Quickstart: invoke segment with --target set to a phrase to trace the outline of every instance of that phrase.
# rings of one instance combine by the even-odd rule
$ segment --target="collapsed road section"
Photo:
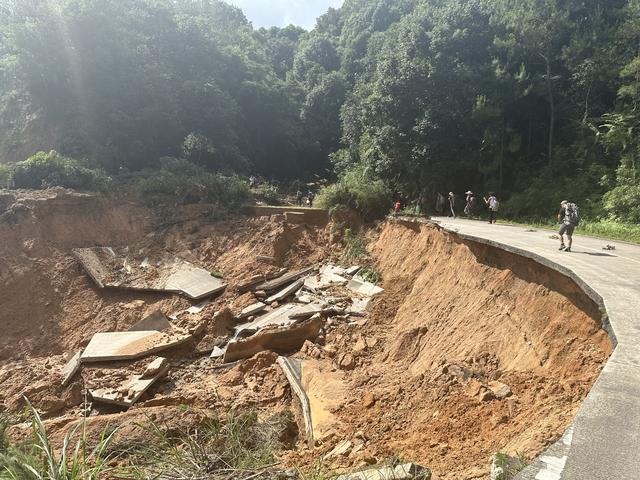
[[[203,420],[198,412],[256,411],[263,418],[290,411],[298,422],[296,441],[280,453],[283,464],[308,466],[320,461],[331,471],[360,479],[387,474],[396,467],[407,475],[444,479],[489,478],[491,458],[498,452],[534,457],[562,434],[583,401],[612,348],[600,324],[600,310],[573,281],[534,262],[500,250],[461,239],[429,225],[385,223],[367,233],[368,251],[359,259],[343,258],[343,242],[336,226],[311,224],[279,213],[206,222],[186,209],[182,223],[156,228],[144,208],[122,209],[66,193],[64,199],[19,200],[28,212],[13,225],[0,225],[2,324],[5,334],[0,339],[0,404],[8,411],[21,411],[26,395],[47,420],[53,441],[62,441],[69,426],[86,414],[89,430],[121,425],[114,438],[115,445],[150,440],[131,425],[151,419],[174,430],[187,429]],[[176,258],[203,272],[227,287],[195,301],[183,290],[148,289],[161,259]],[[110,287],[101,288],[72,252],[92,245],[110,245],[118,261]],[[47,223],[55,219],[58,202],[64,210],[73,207],[75,221],[88,224],[97,216],[105,221],[71,236],[39,229],[40,208],[47,204]],[[353,265],[366,266],[383,280],[374,284]],[[399,455],[424,467],[412,464],[386,465],[386,459]],[[29,284],[40,294],[25,302]],[[355,477],[351,472],[364,469],[373,471]],[[130,289],[141,278],[143,290]]]

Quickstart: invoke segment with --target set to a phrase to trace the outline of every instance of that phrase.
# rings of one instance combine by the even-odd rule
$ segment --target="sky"
[[[326,12],[329,7],[339,8],[342,4],[344,0],[225,0],[228,2],[241,8],[246,16],[253,24],[255,28],[264,27],[278,26],[282,27],[290,24],[298,25],[306,29],[312,29],[315,25],[315,19]]]

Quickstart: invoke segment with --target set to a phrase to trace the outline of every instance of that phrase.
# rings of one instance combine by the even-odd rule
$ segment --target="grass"
[[[496,476],[496,480],[511,480],[527,466],[527,461],[525,456],[521,452],[516,452],[516,456],[512,457],[502,452],[497,452],[494,457],[493,464],[501,469],[501,473]]]
[[[640,225],[623,223],[609,219],[589,220],[582,219],[580,224],[576,229],[576,234],[588,235],[608,239],[625,241],[635,243],[640,243]],[[498,223],[505,224],[514,224],[529,227],[553,230],[557,231],[558,227],[556,222],[535,220],[529,221],[507,220],[498,220]]]
[[[20,444],[12,444],[8,439],[6,432],[8,421],[7,417],[0,418],[0,479],[5,480],[98,480],[115,469],[109,465],[114,458],[108,451],[115,429],[111,434],[107,434],[107,429],[103,430],[96,447],[90,448],[89,445],[85,419],[67,433],[60,449],[60,453],[56,453],[42,420],[38,413],[32,405],[28,403],[32,418],[32,428],[30,440]],[[79,436],[74,445],[73,438]]]

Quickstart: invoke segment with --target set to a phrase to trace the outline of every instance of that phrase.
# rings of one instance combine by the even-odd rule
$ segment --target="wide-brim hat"
[[[468,191],[464,193],[467,195],[472,194],[474,193],[472,191]]]

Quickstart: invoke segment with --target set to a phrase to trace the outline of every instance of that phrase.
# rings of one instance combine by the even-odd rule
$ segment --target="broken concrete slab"
[[[289,318],[294,319],[304,319],[309,318],[315,315],[319,314],[327,316],[332,315],[340,315],[345,313],[344,309],[332,306],[328,306],[325,304],[309,304],[303,308],[289,314]]]
[[[292,390],[296,395],[300,402],[303,415],[305,430],[308,446],[313,447],[315,442],[312,419],[311,418],[311,408],[309,399],[301,384],[301,360],[280,356],[277,361],[287,378]]]
[[[244,330],[260,330],[268,326],[286,326],[294,323],[294,320],[290,319],[289,315],[298,311],[301,311],[305,309],[306,305],[286,304],[252,321],[238,325],[235,329],[237,335]]]
[[[169,330],[173,327],[162,311],[157,310],[152,313],[135,324],[129,328],[129,331],[158,331]]]
[[[117,288],[148,291],[163,291],[173,293],[182,293],[193,299],[200,299],[214,294],[226,288],[226,284],[220,279],[213,276],[209,272],[173,255],[166,254],[161,257],[145,257],[143,251],[135,255],[130,253],[128,248],[115,249],[109,247],[75,248],[73,252],[89,275],[100,288]]]
[[[352,266],[348,268],[347,268],[345,273],[350,276],[352,276],[356,274],[361,268],[360,266]]]
[[[369,296],[373,296],[378,294],[384,291],[384,289],[380,287],[357,276],[351,279],[347,284],[347,288],[353,291],[362,295]]]
[[[144,373],[140,375],[131,375],[116,388],[91,389],[89,392],[94,401],[118,406],[129,407],[136,403],[149,387],[168,372],[169,368],[169,364],[165,358],[160,357],[156,359],[148,365]]]
[[[314,267],[312,266],[303,269],[292,272],[287,273],[279,277],[260,284],[254,287],[254,290],[263,290],[267,292],[271,292],[285,286],[314,271]]]
[[[237,360],[250,357],[261,351],[270,350],[279,353],[287,353],[295,350],[301,348],[305,341],[317,337],[324,322],[322,318],[318,316],[291,326],[285,327],[265,329],[248,338],[240,340],[230,341],[226,349],[223,360],[224,364]]]
[[[275,263],[276,259],[276,258],[272,256],[260,255],[256,255],[256,260],[260,262],[273,263]]]
[[[298,224],[305,223],[306,219],[305,213],[301,212],[296,212],[288,211],[284,213],[286,223]]]
[[[304,282],[304,287],[313,292],[317,292],[333,286],[346,285],[349,280],[335,273],[325,271],[320,273],[317,275],[307,277]]]
[[[66,386],[71,380],[75,374],[79,369],[81,364],[81,360],[82,350],[75,352],[68,361],[63,367],[61,371],[62,379],[62,386]]]
[[[329,460],[333,458],[344,456],[348,455],[353,447],[353,443],[348,440],[344,440],[339,443],[329,452],[322,458],[325,460]]]
[[[391,479],[398,480],[430,480],[432,475],[429,469],[413,463],[406,463],[398,465],[392,466],[376,467],[369,469],[342,475],[336,478],[336,480],[387,480]]]
[[[239,318],[242,319],[252,316],[264,310],[267,306],[266,304],[261,302],[257,302],[244,308],[240,313]]]
[[[299,279],[295,281],[295,282],[269,297],[264,301],[268,304],[270,304],[277,301],[281,301],[293,294],[302,287],[304,283],[304,279]]]
[[[350,314],[354,316],[364,316],[370,306],[371,302],[371,298],[353,298],[350,306],[346,309],[346,313]]]
[[[95,334],[80,357],[82,362],[93,362],[127,360],[134,359],[150,355],[159,351],[177,346],[186,342],[193,338],[193,335],[173,332],[164,332],[148,331],[104,332]]]

